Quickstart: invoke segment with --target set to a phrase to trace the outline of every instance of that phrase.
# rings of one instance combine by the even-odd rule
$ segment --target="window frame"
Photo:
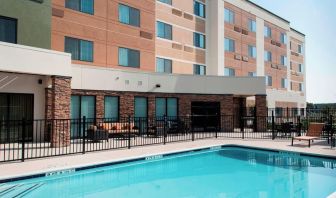
[[[118,66],[126,67],[135,68],[140,68],[141,62],[141,54],[140,50],[133,49],[124,47],[118,47]],[[132,66],[129,64],[130,62],[129,63],[130,57],[129,58],[130,52],[138,52],[138,66]],[[120,59],[120,49],[126,49],[127,51],[127,61],[128,65],[125,65],[121,64]]]
[[[177,97],[155,97],[155,116],[156,120],[161,117],[162,119],[162,116],[157,116],[157,99],[164,99],[165,103],[165,111],[164,116],[170,117],[168,115],[168,100],[171,99],[175,99],[176,101],[176,117],[180,116],[179,115],[179,98]]]
[[[224,48],[225,52],[231,52],[235,53],[235,40],[234,40],[230,38],[225,37],[224,40]],[[228,49],[226,49],[226,42],[228,42]]]
[[[170,24],[159,21],[156,21],[156,35],[157,37],[162,39],[173,40],[173,26]],[[164,34],[163,36],[159,35],[159,25],[162,24],[164,29],[163,30]],[[166,33],[166,27],[170,27],[170,36],[169,34],[167,38],[166,36],[168,35],[166,35],[167,31]]]
[[[206,74],[206,66],[204,65],[197,64],[193,64],[193,74],[196,75],[201,76],[205,76]],[[204,74],[201,74],[201,68],[204,68]],[[195,71],[199,71],[199,73],[198,73]]]
[[[265,76],[266,82],[266,86],[273,86],[273,80],[272,76],[268,75]]]
[[[235,69],[230,67],[225,67],[224,70],[224,76],[233,77],[235,77],[236,76],[235,71]],[[229,71],[229,74],[227,75],[226,76],[226,71]],[[232,74],[234,75],[231,75]]]
[[[201,48],[201,49],[205,49],[206,47],[206,39],[205,35],[197,32],[194,32],[193,35],[193,41],[194,47]],[[201,44],[201,38],[203,38],[203,47]],[[197,40],[199,41],[197,44]],[[196,38],[199,37],[198,39]]]
[[[271,27],[267,26],[269,25],[264,25],[264,37],[266,38],[270,38],[271,40],[272,36],[272,31]]]
[[[281,88],[283,89],[287,89],[288,87],[288,82],[287,78],[281,78]]]
[[[92,0],[92,13],[90,12],[86,12],[82,10],[82,0],[78,0],[79,4],[79,7],[77,11],[77,9],[73,9],[73,8],[67,6],[67,2],[72,0],[65,0],[64,4],[65,3],[64,7],[68,9],[74,10],[85,14],[94,15],[95,13],[95,2],[96,1]]]
[[[64,52],[69,53],[72,55],[71,56],[71,60],[81,61],[86,62],[94,62],[94,43],[93,41],[81,39],[67,36],[65,36],[64,39]],[[77,43],[78,51],[78,59],[73,59],[73,58],[72,54],[71,53],[66,51],[66,40],[68,39],[75,40],[79,43]],[[82,50],[81,48],[81,44],[82,42],[86,42],[91,43],[92,49],[91,48],[92,54],[92,60],[87,60],[81,59]]]
[[[173,61],[170,59],[163,58],[159,57],[156,57],[156,72],[159,73],[166,73],[170,74],[169,73],[171,74],[173,69]],[[158,60],[162,60],[163,62],[163,72],[159,71],[158,70]],[[166,62],[170,62],[170,72],[166,72]]]
[[[231,24],[235,24],[235,13],[232,9],[226,8],[224,8],[224,22]],[[228,14],[228,18],[229,17],[227,20],[226,14]]]
[[[287,56],[283,55],[280,55],[280,64],[283,66],[287,67],[287,60],[288,62]]]
[[[0,19],[10,20],[15,22],[15,36],[14,43],[12,44],[17,44],[18,38],[18,20],[17,18],[13,18],[5,16],[0,15]],[[3,41],[2,42],[12,43],[13,42]]]
[[[272,62],[272,52],[267,50],[265,50],[264,53],[264,61],[267,62]],[[267,53],[267,57],[266,55]]]
[[[135,27],[136,27],[140,28],[141,26],[141,10],[137,8],[133,7],[130,6],[122,3],[118,3],[118,19],[119,23],[132,26]],[[122,22],[120,11],[121,6],[127,7],[128,11],[128,15],[129,21],[128,23],[123,21]],[[131,22],[132,16],[131,18],[132,14],[131,16],[131,10],[134,10],[138,12],[139,14],[139,18],[138,20],[139,24],[134,24]]]
[[[206,17],[206,7],[204,6],[207,6],[203,3],[196,0],[194,0],[194,7],[193,5],[194,9],[194,15],[205,19]],[[203,8],[203,13],[204,13],[203,17],[201,14],[200,16],[200,10],[199,12],[200,9]],[[197,9],[196,9],[196,5],[201,5],[203,6],[198,6]],[[196,10],[197,10],[198,10],[197,12]]]
[[[256,34],[256,20],[249,18],[248,21],[248,30],[251,32],[255,32]],[[254,27],[253,25],[254,23]]]
[[[157,0],[157,1],[168,5],[172,5],[172,1],[174,0]],[[167,2],[168,1],[170,2]]]
[[[281,31],[280,36],[280,41],[281,43],[286,45],[288,41],[287,42],[287,37],[286,33],[282,33]]]
[[[106,95],[104,97],[104,118],[112,119],[108,117],[106,117],[106,99],[109,98],[117,98],[117,108],[118,106],[117,113],[117,118],[114,120],[112,120],[118,122],[120,119],[120,96]]]
[[[257,57],[257,51],[256,46],[252,45],[248,45],[248,53],[249,57],[256,59]],[[250,52],[252,52],[252,53],[251,55]],[[252,51],[251,50],[252,48]]]

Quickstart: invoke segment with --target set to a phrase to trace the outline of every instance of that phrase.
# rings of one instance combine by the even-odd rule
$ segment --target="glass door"
[[[135,97],[134,100],[134,115],[135,127],[136,125],[139,129],[139,132],[142,133],[146,130],[147,126],[148,107],[147,97]]]

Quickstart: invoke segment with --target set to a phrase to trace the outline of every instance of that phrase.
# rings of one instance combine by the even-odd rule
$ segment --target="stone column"
[[[51,134],[50,135],[51,147],[61,147],[70,145],[70,114],[71,92],[71,77],[55,76],[51,76],[51,88],[46,88],[46,118],[50,120],[47,124],[47,129],[49,129]]]
[[[267,129],[267,102],[266,95],[256,95],[255,98],[256,111],[257,131],[260,132],[265,132]]]

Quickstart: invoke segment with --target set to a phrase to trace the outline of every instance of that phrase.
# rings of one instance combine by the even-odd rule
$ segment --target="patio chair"
[[[315,139],[319,139],[321,135],[325,124],[323,123],[310,123],[308,129],[306,136],[301,136],[293,137],[292,140],[292,147],[293,145],[294,140],[299,140],[299,141],[303,140],[304,141],[308,141],[308,146],[309,148],[312,140],[312,143]]]

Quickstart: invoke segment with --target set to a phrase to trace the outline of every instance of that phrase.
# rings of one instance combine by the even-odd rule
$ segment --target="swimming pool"
[[[336,191],[336,159],[331,159],[306,156],[295,153],[259,150],[230,146],[225,146],[173,154],[155,156],[134,160],[130,162],[79,170],[68,170],[59,175],[51,173],[46,176],[0,184],[0,197],[12,197],[17,196],[36,197],[141,197],[258,197],[325,197]]]

